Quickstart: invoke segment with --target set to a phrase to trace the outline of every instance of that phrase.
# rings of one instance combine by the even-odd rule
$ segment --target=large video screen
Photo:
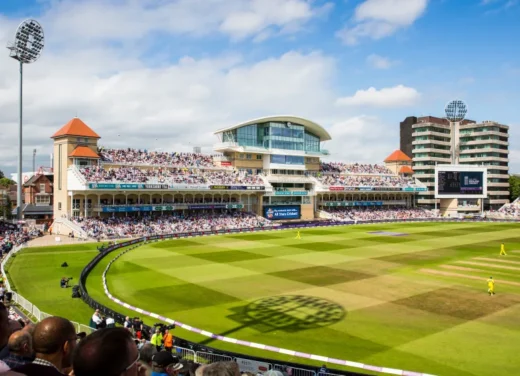
[[[264,207],[264,217],[270,220],[283,220],[296,219],[300,219],[301,215],[300,205],[281,205],[279,206],[272,206]]]
[[[456,195],[480,195],[484,194],[484,172],[480,171],[448,171],[438,170],[437,174],[438,196],[447,195],[451,196]]]

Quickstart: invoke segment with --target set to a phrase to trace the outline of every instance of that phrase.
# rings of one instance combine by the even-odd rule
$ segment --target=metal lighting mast
[[[44,32],[42,26],[35,20],[29,19],[22,22],[17,29],[15,36],[15,41],[7,46],[10,51],[10,57],[19,62],[20,81],[19,102],[19,129],[18,162],[17,206],[17,219],[22,220],[22,186],[23,182],[22,175],[22,153],[23,145],[22,141],[23,99],[23,64],[27,64],[35,62],[39,57],[44,46]]]

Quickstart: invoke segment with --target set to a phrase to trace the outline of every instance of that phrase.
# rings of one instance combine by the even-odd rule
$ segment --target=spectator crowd
[[[238,363],[231,361],[221,361],[211,362],[205,359],[200,363],[175,351],[175,339],[167,327],[157,327],[152,335],[148,334],[140,321],[131,321],[127,316],[123,327],[107,327],[101,328],[88,335],[84,333],[76,333],[75,327],[68,319],[55,316],[48,317],[34,325],[27,320],[15,320],[10,314],[3,303],[0,303],[0,375],[11,376],[124,376],[261,376],[292,376],[292,369],[286,367],[284,372],[270,370],[263,373],[241,373]],[[320,372],[327,372],[325,365],[320,368]]]
[[[392,176],[384,175],[378,176],[356,175],[323,175],[317,178],[323,185],[330,186],[362,187],[406,187],[414,185],[414,181],[411,179],[399,176]]]
[[[195,167],[199,168],[204,167],[214,167],[213,156],[196,153],[184,153],[170,152],[150,151],[130,148],[124,149],[103,149],[103,148],[98,151],[102,161],[130,165],[168,166],[171,167]]]
[[[104,239],[113,238],[139,237],[143,236],[162,235],[174,233],[208,231],[215,231],[229,229],[234,229],[273,226],[272,222],[264,218],[251,213],[232,211],[234,212],[210,213],[197,213],[185,215],[167,215],[155,217],[144,216],[138,217],[85,218],[74,218],[73,221],[79,225],[90,237]]]
[[[395,174],[384,165],[370,164],[358,164],[360,163],[349,164],[341,162],[322,162],[320,168],[322,172],[342,173],[351,174],[368,174],[389,175],[393,175]]]
[[[328,210],[328,213],[331,214],[333,220],[344,222],[366,221],[377,220],[396,220],[420,218],[432,218],[436,216],[430,211],[419,208],[362,208],[333,208]]]
[[[518,199],[513,202],[508,204],[505,204],[503,207],[499,209],[499,213],[503,214],[505,217],[516,218],[520,218],[520,199]]]
[[[88,182],[139,183],[148,183],[155,184],[159,183],[170,184],[203,184],[226,185],[240,184],[241,185],[264,185],[263,180],[257,175],[252,175],[242,171],[223,170],[217,171],[206,171],[189,168],[171,168],[161,167],[150,169],[142,169],[135,167],[118,167],[105,169],[103,166],[88,166],[80,169],[80,172]]]

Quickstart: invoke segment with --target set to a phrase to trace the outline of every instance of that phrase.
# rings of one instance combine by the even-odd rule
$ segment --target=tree
[[[12,185],[17,184],[12,180],[3,176],[1,177],[0,178],[0,187],[3,188],[7,188]],[[1,172],[0,170],[0,174],[1,176]]]
[[[510,186],[509,188],[510,192],[510,200],[511,202],[515,200],[520,196],[520,177],[518,176],[511,175],[509,178],[509,182]]]
[[[5,176],[2,170],[0,170],[0,179],[5,177]]]
[[[4,197],[0,198],[0,215],[6,220],[12,219],[13,217],[12,212],[13,208],[12,206],[12,202],[8,194],[5,194]]]

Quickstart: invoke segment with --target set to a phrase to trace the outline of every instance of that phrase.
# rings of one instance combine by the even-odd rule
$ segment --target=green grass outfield
[[[520,226],[513,224],[463,223],[392,224],[308,229],[302,230],[302,240],[296,240],[294,230],[193,238],[147,244],[127,253],[113,264],[107,276],[110,291],[115,296],[131,304],[200,328],[231,337],[299,351],[382,366],[442,375],[466,375],[519,374],[520,315]],[[28,249],[17,255],[10,267],[10,277],[19,292],[44,311],[87,324],[92,311],[78,300],[70,298],[70,292],[59,288],[59,277],[72,276],[77,280],[80,270],[97,252],[94,245],[79,245]],[[129,312],[104,297],[100,277],[108,262],[117,255],[117,250],[99,263],[87,281],[87,288],[93,298],[123,313]],[[301,359],[220,342],[178,329],[175,334],[188,339],[202,341],[211,346],[263,356],[305,362]],[[486,280],[491,274],[496,280],[496,297],[488,297]],[[406,233],[406,237],[369,234],[374,231]],[[498,257],[500,242],[505,242],[509,256]],[[66,271],[58,266],[65,260],[71,265]]]

